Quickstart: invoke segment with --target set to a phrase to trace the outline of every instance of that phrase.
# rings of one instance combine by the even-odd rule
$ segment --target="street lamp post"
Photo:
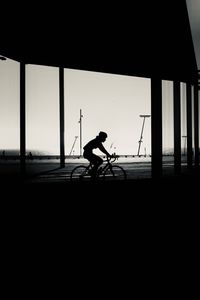
[[[143,118],[143,122],[141,132],[140,139],[138,143],[139,143],[137,156],[139,156],[141,144],[142,143],[143,135],[144,128],[145,120],[147,117],[150,117],[150,115],[141,115],[139,116]]]
[[[80,108],[80,117],[79,121],[80,127],[80,156],[82,156],[82,120],[83,114],[82,116],[82,111]]]

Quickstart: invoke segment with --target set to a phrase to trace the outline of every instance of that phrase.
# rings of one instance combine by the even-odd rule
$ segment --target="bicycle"
[[[81,181],[82,182],[86,181],[107,180],[113,181],[114,180],[126,180],[127,176],[125,170],[120,166],[112,163],[118,158],[116,156],[111,158],[107,157],[108,158],[102,162],[107,163],[99,167],[97,171],[96,176],[92,176],[91,177],[90,172],[93,166],[92,163],[89,163],[88,166],[81,165],[77,166],[71,171],[70,178],[71,182]]]

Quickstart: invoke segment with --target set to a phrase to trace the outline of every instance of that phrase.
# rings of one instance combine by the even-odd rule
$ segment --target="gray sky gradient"
[[[190,24],[192,35],[195,52],[198,68],[200,71],[200,0],[186,0],[187,4],[189,18],[190,20]]]
[[[141,114],[150,114],[150,79],[99,73],[65,69],[65,127],[66,155],[70,152],[75,136],[78,136],[74,149],[74,154],[79,154],[80,135],[78,122],[80,109],[82,109],[83,117],[83,138],[82,143],[83,145],[96,135],[101,130],[108,132],[108,138],[105,144],[108,150],[122,154],[134,154],[137,152],[142,123],[142,119],[138,116]],[[58,68],[28,65],[27,67],[26,88],[26,113],[27,149],[34,150],[43,151],[55,154],[59,154],[59,113]],[[19,63],[8,59],[0,62],[0,149],[19,149],[19,136],[20,132],[19,127],[20,118],[19,103],[20,96],[19,71]],[[165,149],[173,147],[173,135],[172,128],[173,120],[172,89],[171,82],[163,82],[163,148]],[[200,0],[186,0],[198,68],[200,70]],[[151,130],[150,119],[147,119],[145,125],[141,152],[144,153],[144,147],[149,155],[151,151]],[[185,93],[185,88],[183,83],[181,92],[182,94],[182,104],[181,108],[182,112],[182,134],[185,135],[186,128]],[[182,139],[182,147],[184,147],[184,143]]]
[[[0,61],[0,150],[7,149],[19,149],[20,143],[19,139],[20,129],[19,125],[20,119],[20,110],[19,106],[20,94],[19,69],[19,63],[8,59],[4,61]]]
[[[141,114],[150,114],[150,80],[148,79],[133,77],[82,71],[65,69],[66,105],[66,138],[68,141],[66,151],[69,154],[75,136],[80,136],[79,131],[79,113],[81,108],[83,115],[82,121],[83,133],[83,145],[96,136],[101,131],[107,132],[108,137],[104,145],[109,151],[121,154],[137,154],[138,145],[143,119],[138,116]],[[150,135],[151,122],[149,118],[145,124],[143,139],[143,144],[140,151],[144,154],[144,147],[146,147],[149,154],[151,153],[150,144],[151,133]],[[75,153],[79,155],[79,146],[80,140],[78,140],[75,149]]]
[[[82,123],[82,146],[93,138],[102,130],[108,132],[108,138],[104,145],[111,152],[116,152],[119,154],[136,154],[142,125],[142,118],[139,117],[140,114],[150,114],[150,80],[142,78],[133,77],[65,69],[65,130],[66,154],[69,154],[76,135],[78,137],[74,150],[74,154],[80,154],[80,128],[79,119],[80,109],[82,109],[83,116]],[[27,150],[33,150],[44,151],[53,154],[59,154],[59,101],[58,78],[58,68],[31,65],[27,65],[26,70],[26,142]],[[1,132],[0,149],[19,149],[19,64],[8,59],[0,62],[1,90],[0,94],[1,112]],[[141,153],[144,153],[144,147],[149,155],[151,151],[150,145],[151,135],[151,122],[149,118],[145,123]]]
[[[82,109],[82,146],[97,135],[99,131],[107,131],[108,137],[104,145],[110,153],[133,155],[137,154],[143,119],[139,115],[151,114],[150,99],[151,94],[150,87],[150,79],[135,77],[65,69],[65,144],[66,156],[70,153],[76,136],[78,136],[72,154],[80,155],[80,109]],[[26,145],[28,151],[40,151],[51,154],[59,154],[59,95],[58,84],[59,72],[58,68],[32,65],[27,65],[26,70]],[[20,98],[19,87],[19,64],[9,59],[0,62],[0,103],[1,107],[0,114],[0,150],[9,149],[19,149],[19,125],[20,119],[19,102]],[[162,81],[163,93],[163,148],[164,152],[173,148],[173,89],[172,82],[166,81]],[[141,145],[141,154],[151,154],[151,118],[147,118],[145,124],[143,135],[143,141]],[[181,91],[182,97],[181,109],[182,111],[182,135],[186,135],[186,119],[185,86],[183,83]],[[182,147],[184,147],[183,141],[182,139]]]

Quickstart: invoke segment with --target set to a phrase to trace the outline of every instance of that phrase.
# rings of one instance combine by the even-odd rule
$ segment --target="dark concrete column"
[[[181,124],[180,105],[180,82],[176,81],[174,82],[173,83],[173,92],[174,112],[174,170],[175,174],[180,174],[181,170]]]
[[[20,168],[22,177],[24,177],[26,173],[26,130],[26,122],[25,103],[25,74],[26,76],[25,67],[25,63],[20,63]]]
[[[59,103],[60,121],[60,168],[65,167],[65,151],[64,134],[64,68],[59,67]]]
[[[152,161],[152,177],[154,178],[158,178],[162,176],[162,79],[152,78],[151,81],[151,135]]]
[[[195,162],[195,167],[198,167],[199,165],[199,107],[198,90],[198,84],[195,84],[194,87],[194,138]]]
[[[187,164],[188,168],[192,167],[192,112],[191,89],[191,85],[192,84],[188,83],[186,85],[186,90],[187,114]]]

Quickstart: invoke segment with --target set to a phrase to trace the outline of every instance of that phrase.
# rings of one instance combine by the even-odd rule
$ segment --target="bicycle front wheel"
[[[116,165],[115,167],[115,165],[111,167],[112,168],[107,169],[104,175],[104,180],[112,180],[110,181],[117,180],[126,180],[127,176],[125,170],[121,167]]]
[[[80,182],[84,181],[87,181],[91,179],[91,176],[89,176],[87,167],[81,165],[76,167],[72,170],[71,174],[70,179],[72,182],[82,181]]]

